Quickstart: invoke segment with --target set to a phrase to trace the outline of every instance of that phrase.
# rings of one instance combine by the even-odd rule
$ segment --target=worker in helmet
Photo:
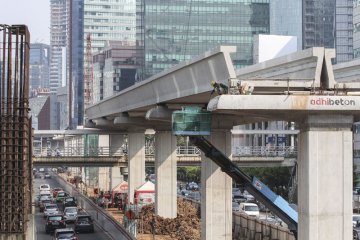
[[[226,84],[218,83],[214,80],[211,81],[211,86],[214,88],[211,93],[211,95],[215,93],[215,91],[218,95],[227,94],[228,92],[228,86],[224,85]]]

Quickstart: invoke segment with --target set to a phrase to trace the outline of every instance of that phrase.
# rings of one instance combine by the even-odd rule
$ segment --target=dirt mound
[[[177,203],[178,213],[176,219],[171,219],[155,216],[155,204],[148,205],[142,208],[140,215],[140,220],[143,227],[143,232],[146,234],[150,234],[155,228],[155,235],[170,235],[173,239],[184,240],[196,240],[200,239],[200,219],[197,213],[197,209],[194,208],[191,204],[180,199],[178,199]]]

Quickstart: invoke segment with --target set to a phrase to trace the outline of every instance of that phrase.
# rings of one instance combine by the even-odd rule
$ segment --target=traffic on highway
[[[99,228],[95,220],[82,209],[78,206],[77,199],[64,190],[64,188],[57,180],[58,176],[49,169],[45,168],[40,169],[33,169],[34,178],[34,195],[33,199],[35,204],[35,234],[37,240],[46,240],[51,239],[56,240],[60,239],[65,240],[81,240],[110,239],[106,232]]]

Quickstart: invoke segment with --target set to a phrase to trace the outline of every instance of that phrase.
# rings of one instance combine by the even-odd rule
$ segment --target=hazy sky
[[[49,31],[50,23],[50,0],[0,0],[0,24],[6,24],[10,25],[17,24],[24,24],[28,26],[30,33],[30,40],[33,44],[33,42],[45,43],[50,44],[50,29]]]

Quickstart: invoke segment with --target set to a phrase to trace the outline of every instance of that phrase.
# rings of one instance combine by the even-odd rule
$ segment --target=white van
[[[254,203],[240,203],[240,210],[241,212],[245,212],[247,215],[255,217],[259,217],[260,216],[259,209],[258,205]]]

